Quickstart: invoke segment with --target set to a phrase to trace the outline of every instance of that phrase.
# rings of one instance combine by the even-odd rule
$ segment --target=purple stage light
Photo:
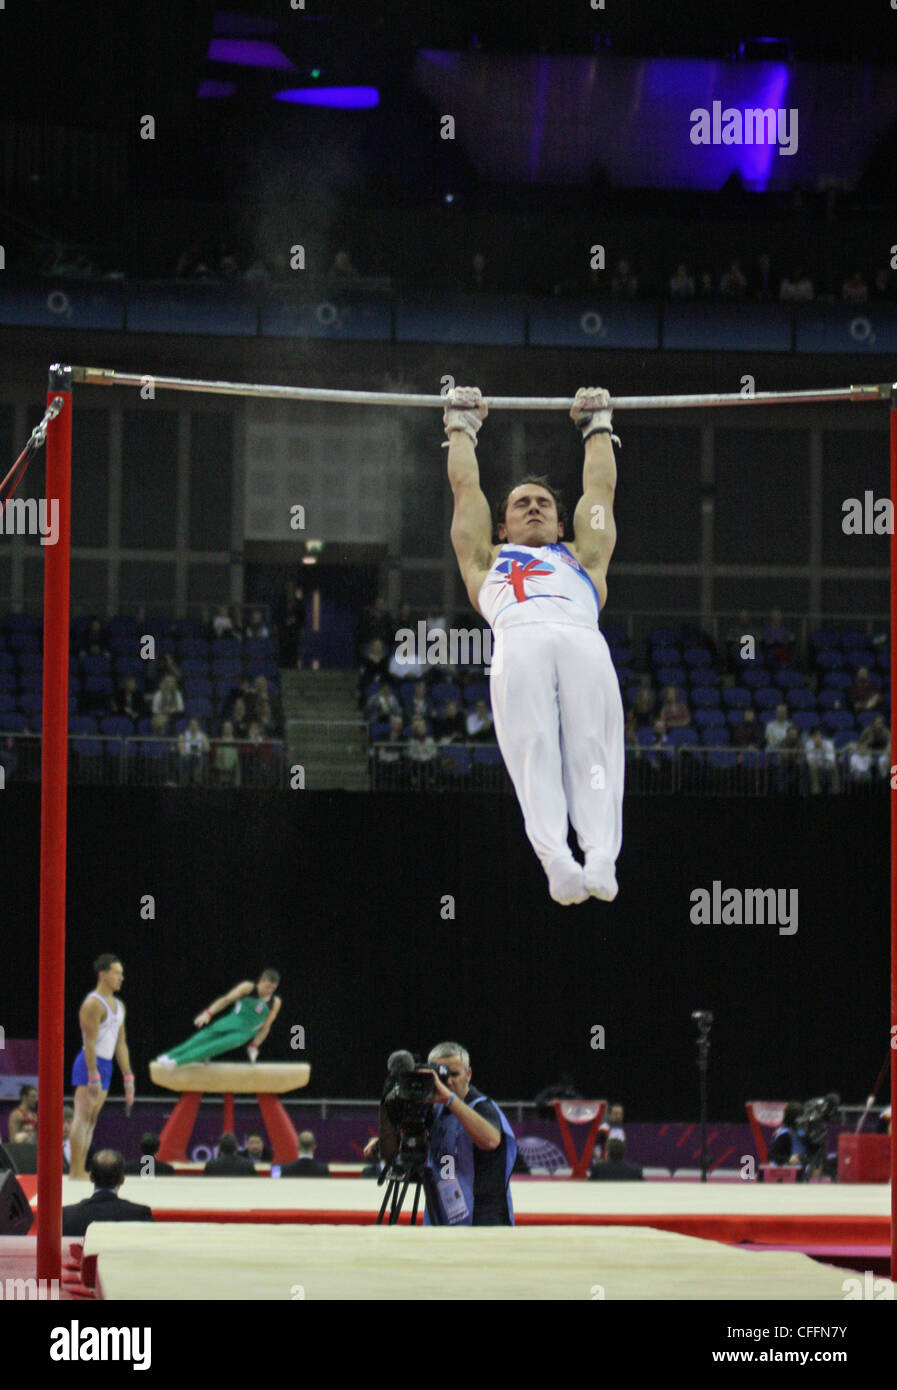
[[[232,96],[237,89],[235,84],[216,80],[206,79],[201,84],[197,94],[197,99],[220,99]]]
[[[370,109],[379,106],[379,93],[378,88],[363,86],[294,88],[281,90],[275,94],[275,100],[295,104],[351,110]]]
[[[295,71],[295,67],[285,54],[280,51],[275,44],[260,40],[241,38],[213,38],[209,43],[208,60],[240,66],[263,68],[268,70]]]

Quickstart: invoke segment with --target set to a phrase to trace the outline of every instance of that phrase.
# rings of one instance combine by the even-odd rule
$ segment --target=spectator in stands
[[[745,661],[752,661],[757,657],[761,634],[759,630],[752,622],[748,610],[741,610],[735,623],[728,628],[726,639],[729,660],[732,667],[737,670]]]
[[[790,665],[794,659],[795,638],[793,633],[785,626],[781,610],[775,608],[771,610],[768,624],[764,627],[762,636],[767,658],[780,666]]]
[[[144,715],[145,703],[138,689],[136,678],[132,674],[123,678],[117,697],[112,700],[112,713],[129,718],[135,726]]]
[[[434,739],[427,732],[426,722],[422,719],[417,719],[412,721],[410,728],[410,737],[407,755],[412,763],[422,764],[430,761],[436,757],[436,745]]]
[[[812,302],[815,295],[813,282],[801,267],[797,267],[788,275],[784,276],[781,282],[779,292],[779,298],[781,302]]]
[[[169,735],[169,716],[163,711],[159,711],[151,716],[151,733],[154,738],[167,738]]]
[[[140,1158],[126,1161],[124,1170],[127,1175],[158,1177],[175,1175],[176,1170],[170,1163],[158,1159],[157,1155],[161,1142],[159,1134],[151,1131],[147,1131],[142,1134],[139,1143]]]
[[[434,736],[440,743],[457,742],[465,742],[467,737],[466,720],[456,700],[449,700],[443,708],[434,713],[431,720]]]
[[[698,299],[705,301],[715,300],[716,294],[713,272],[706,268],[699,273],[697,284],[697,295]]]
[[[234,739],[234,731],[232,723],[226,720],[222,723],[220,735],[213,747],[212,765],[214,780],[220,786],[241,786],[241,769],[239,755]]]
[[[617,263],[611,282],[611,294],[613,298],[634,299],[638,294],[638,280],[631,270],[628,260],[621,258]]]
[[[305,626],[306,618],[303,590],[290,580],[284,586],[275,606],[274,620],[278,635],[278,665],[285,669],[297,668],[300,662],[299,647]]]
[[[875,757],[876,767],[880,777],[890,777],[890,756],[891,736],[882,716],[878,715],[870,726],[865,729],[857,743],[868,749]]]
[[[589,1181],[622,1181],[643,1180],[644,1174],[641,1166],[625,1161],[625,1144],[621,1139],[609,1138],[607,1142],[605,1161],[595,1164],[589,1174]]]
[[[426,683],[422,679],[414,684],[410,713],[412,718],[429,719],[431,712],[431,703],[427,691]]]
[[[769,302],[778,298],[772,265],[770,256],[768,252],[762,252],[757,259],[757,267],[753,281],[753,290],[754,298],[759,302]]]
[[[8,1124],[8,1134],[10,1142],[17,1142],[22,1135],[29,1143],[37,1139],[37,1107],[38,1095],[37,1090],[33,1085],[25,1084],[20,1087],[17,1106],[10,1112]]]
[[[895,298],[895,289],[890,270],[887,266],[881,266],[875,272],[871,288],[871,297],[873,301],[881,302],[890,301]]]
[[[298,1158],[293,1162],[282,1167],[281,1172],[281,1177],[326,1177],[331,1175],[328,1165],[315,1159],[316,1140],[314,1134],[308,1130],[303,1130],[298,1137]]]
[[[361,273],[353,263],[349,252],[344,249],[338,250],[328,273],[328,279],[335,288],[347,286],[361,279]]]
[[[776,1166],[803,1166],[805,1159],[805,1149],[802,1135],[799,1129],[800,1120],[803,1113],[803,1107],[799,1101],[785,1104],[782,1123],[776,1130],[770,1140],[767,1150],[767,1158],[769,1163]]]
[[[397,716],[401,719],[402,707],[396,693],[389,684],[380,684],[369,696],[364,707],[364,714],[367,719],[373,721],[380,721]]]
[[[246,701],[242,696],[238,696],[233,703],[231,722],[234,738],[239,742],[244,742],[248,739],[250,723]]]
[[[874,750],[870,746],[871,725],[859,737],[855,744],[849,746],[847,771],[849,779],[853,784],[870,784],[874,781],[877,761]]]
[[[254,692],[247,676],[241,676],[236,685],[230,688],[221,708],[222,718],[232,718],[237,699],[243,701],[244,711],[249,712],[254,704]]]
[[[233,630],[233,624],[226,605],[217,605],[212,620],[212,635],[215,637],[228,636],[232,634]]]
[[[0,743],[0,766],[3,770],[4,780],[7,783],[15,777],[19,767],[19,756],[16,741],[12,735],[6,734]]]
[[[85,655],[108,655],[108,646],[107,635],[103,626],[99,619],[95,618],[91,620],[79,650],[79,661],[83,659]]]
[[[608,1108],[605,1119],[600,1126],[596,1138],[596,1148],[598,1161],[603,1161],[606,1157],[606,1147],[609,1139],[615,1139],[621,1141],[625,1147],[624,1112],[623,1106],[618,1103],[612,1103]]]
[[[132,1203],[119,1197],[118,1193],[125,1179],[125,1165],[121,1153],[105,1148],[92,1156],[89,1169],[94,1188],[93,1196],[62,1208],[62,1236],[67,1237],[83,1237],[91,1222],[154,1221],[150,1206]]]
[[[798,794],[802,789],[802,775],[804,759],[804,749],[796,726],[790,723],[784,737],[776,747],[771,755],[770,761],[772,766],[775,789],[780,794]]]
[[[390,653],[381,637],[374,637],[363,647],[362,662],[359,674],[358,690],[359,694],[359,705],[362,705],[364,693],[374,681],[386,682],[388,676]]]
[[[869,287],[861,271],[857,270],[842,284],[841,297],[843,302],[851,304],[864,304],[868,302],[869,294]]]
[[[840,781],[837,755],[832,741],[824,736],[821,729],[818,725],[809,734],[805,740],[805,756],[811,794],[818,794],[823,791],[837,793],[840,789]]]
[[[878,707],[881,701],[881,691],[871,684],[868,668],[864,666],[857,670],[854,683],[849,689],[848,694],[854,712],[858,713]]]
[[[261,609],[253,609],[244,634],[245,638],[256,640],[267,640],[270,635],[270,630],[264,619]]]
[[[466,718],[466,729],[467,739],[472,742],[489,743],[495,741],[493,717],[486,701],[482,699],[475,702],[473,710],[469,711]]]
[[[686,703],[681,699],[677,687],[671,685],[664,690],[664,701],[660,711],[660,718],[664,723],[666,729],[685,727],[691,724],[691,717]]]
[[[255,1163],[270,1163],[273,1157],[272,1150],[265,1143],[263,1136],[255,1132],[247,1135],[244,1147],[240,1152],[244,1157],[248,1157]]]
[[[739,748],[762,748],[764,744],[764,733],[756,717],[754,709],[749,706],[744,709],[741,721],[733,728],[733,743]]]
[[[179,770],[179,780],[182,785],[192,784],[197,785],[205,783],[210,749],[209,740],[196,717],[190,717],[186,730],[182,730],[178,738]]]
[[[719,287],[721,296],[725,299],[744,299],[747,289],[747,279],[737,259],[733,259],[721,277]]]
[[[180,684],[181,672],[170,652],[166,652],[150,663],[147,672],[147,680],[149,688],[154,692],[158,690],[166,677],[172,677],[176,684]]]
[[[224,1176],[256,1176],[256,1171],[252,1159],[239,1155],[237,1142],[233,1133],[224,1133],[220,1137],[216,1156],[206,1162],[203,1171],[205,1175]]]
[[[650,677],[643,677],[642,682],[633,702],[632,711],[635,728],[640,729],[649,727],[654,721],[655,717],[656,698],[654,689],[650,682]]]
[[[675,272],[669,279],[669,295],[671,300],[685,301],[695,299],[695,283],[694,278],[689,272],[685,263],[680,263]]]
[[[158,688],[152,698],[150,707],[153,714],[165,713],[170,718],[183,713],[184,709],[184,701],[174,676],[169,674],[163,676]]]
[[[278,776],[276,750],[271,740],[267,738],[259,723],[253,719],[249,726],[246,745],[243,751],[244,756],[243,779],[246,784],[258,786],[276,786]]]
[[[255,721],[259,726],[264,737],[270,739],[278,739],[279,731],[270,700],[266,697],[259,697],[255,703]]]
[[[278,733],[282,731],[283,723],[282,710],[278,699],[272,690],[267,679],[264,675],[259,674],[253,679],[251,687],[251,707],[254,714],[258,718],[258,706],[265,701],[269,707],[270,715],[274,727]]]
[[[403,720],[400,714],[391,718],[389,731],[387,739],[374,744],[371,749],[371,757],[385,777],[380,776],[379,781],[385,780],[390,787],[397,787],[404,784],[406,777],[406,739]]]
[[[788,709],[786,704],[782,703],[776,706],[775,717],[766,723],[765,730],[766,746],[770,749],[777,747],[784,740],[789,728]]]

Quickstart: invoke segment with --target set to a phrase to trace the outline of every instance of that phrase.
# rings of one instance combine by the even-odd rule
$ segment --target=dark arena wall
[[[297,791],[234,793],[73,786],[70,790],[67,953],[66,1068],[78,1049],[77,1007],[93,983],[89,965],[101,950],[123,956],[129,1040],[140,1092],[149,1092],[148,1061],[192,1032],[192,1017],[214,997],[267,964],[281,968],[284,1007],[265,1050],[272,1059],[307,1058],[313,1066],[309,1097],[378,1095],[389,1051],[403,1046],[422,1053],[442,1038],[459,1039],[471,1051],[475,1082],[498,1098],[526,1099],[567,1071],[585,1095],[623,1099],[630,1120],[680,1120],[698,1113],[694,1008],[714,1011],[709,1106],[714,1120],[742,1120],[745,1099],[867,1093],[886,1049],[888,1008],[887,805],[884,797],[761,798],[631,797],[626,802],[619,896],[611,911],[594,901],[564,910],[551,902],[513,798],[497,794],[375,795]],[[0,797],[6,868],[0,915],[6,968],[19,983],[2,1022],[8,1037],[32,1035],[37,1002],[39,788],[23,784]],[[797,893],[797,932],[774,925],[694,925],[690,894],[715,882],[741,890],[774,886]]]

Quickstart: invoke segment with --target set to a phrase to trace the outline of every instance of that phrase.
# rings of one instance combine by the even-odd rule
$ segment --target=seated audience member
[[[184,712],[184,702],[175,677],[170,674],[163,676],[158,688],[152,697],[150,707],[152,714],[165,713],[169,718],[176,717]]]
[[[393,688],[389,685],[381,684],[371,694],[364,705],[364,713],[366,718],[377,722],[394,717],[402,717],[402,706]]]
[[[255,1176],[256,1172],[252,1159],[239,1155],[236,1137],[231,1133],[223,1133],[219,1139],[217,1155],[206,1162],[203,1171],[205,1175],[216,1176]]]
[[[5,781],[9,782],[13,779],[18,771],[20,762],[15,739],[12,735],[5,735],[0,746],[0,765],[3,769]]]
[[[744,297],[747,289],[747,280],[738,260],[732,260],[721,278],[719,287],[721,295],[728,299]]]
[[[861,667],[857,670],[853,686],[849,687],[848,695],[854,712],[858,713],[878,707],[881,700],[881,691],[871,684],[868,667]]]
[[[118,692],[112,703],[112,713],[129,718],[135,726],[145,713],[145,702],[138,689],[136,678],[132,674],[124,677]]]
[[[316,1140],[312,1132],[305,1130],[298,1135],[298,1158],[293,1162],[282,1167],[281,1172],[281,1177],[321,1177],[330,1176],[330,1171],[328,1165],[315,1159]]]
[[[875,717],[874,723],[865,728],[857,741],[856,753],[860,756],[869,758],[870,777],[857,780],[872,780],[873,772],[877,771],[878,776],[884,778],[890,775],[890,755],[891,743],[890,732],[881,715]]]
[[[37,1133],[37,1111],[38,1093],[34,1085],[26,1084],[20,1087],[17,1106],[10,1112],[8,1123],[8,1136],[11,1143],[24,1139],[29,1142],[35,1142]]]
[[[428,734],[425,721],[421,719],[412,721],[410,729],[410,738],[407,753],[408,758],[413,762],[422,763],[431,761],[436,755],[436,745],[434,739]]]
[[[688,273],[688,269],[685,263],[680,263],[674,274],[668,281],[670,300],[692,300],[695,296],[695,284],[694,277]]]
[[[130,1175],[154,1177],[175,1175],[176,1170],[170,1163],[160,1160],[156,1157],[161,1142],[160,1137],[156,1132],[148,1131],[142,1134],[139,1142],[140,1158],[129,1160],[125,1163],[125,1173]]]
[[[89,1174],[94,1186],[93,1195],[79,1202],[62,1208],[62,1236],[67,1237],[80,1237],[85,1235],[88,1226],[93,1222],[153,1221],[151,1208],[121,1198],[118,1194],[125,1179],[125,1167],[122,1155],[118,1151],[103,1149],[92,1156],[89,1166]]]
[[[711,301],[717,299],[716,290],[714,282],[714,276],[711,270],[705,268],[698,274],[697,287],[697,297],[704,301]]]
[[[226,720],[222,723],[220,736],[213,745],[212,764],[214,780],[219,786],[241,786],[241,771],[239,753],[234,740],[234,731],[232,723]]]
[[[840,781],[837,754],[832,741],[823,735],[821,728],[817,726],[809,734],[805,740],[804,747],[811,794],[818,794],[824,790],[837,793],[840,789]]]
[[[623,1106],[618,1103],[614,1103],[609,1106],[604,1120],[599,1128],[596,1140],[596,1148],[601,1159],[606,1157],[605,1149],[609,1138],[622,1140],[625,1146],[625,1132],[623,1127],[624,1115]]]
[[[269,739],[277,739],[279,731],[271,704],[267,697],[259,697],[255,703],[255,713],[254,718],[265,737]]]
[[[465,741],[467,736],[466,720],[456,700],[449,700],[442,709],[435,712],[431,721],[435,738],[441,743]]]
[[[406,738],[402,716],[398,714],[391,717],[389,731],[386,739],[375,744],[372,750],[377,761],[384,763],[397,763],[401,761],[405,752]]]
[[[875,272],[871,288],[871,298],[876,301],[889,301],[894,299],[897,292],[892,281],[889,268],[886,266],[878,268]]]
[[[244,703],[244,709],[247,711],[251,710],[254,702],[254,693],[248,678],[244,674],[236,684],[229,689],[221,708],[222,718],[232,719],[234,706],[238,699],[242,699]]]
[[[246,639],[265,640],[270,637],[270,630],[260,609],[251,610],[249,621],[245,629],[244,635]]]
[[[799,266],[788,275],[784,276],[780,284],[779,299],[783,302],[812,302],[815,294],[813,282]]]
[[[255,1163],[270,1163],[273,1157],[272,1150],[265,1142],[263,1136],[254,1132],[246,1137],[244,1148],[239,1151],[242,1156],[250,1158]]]
[[[271,688],[267,679],[263,674],[256,675],[251,684],[249,704],[256,718],[258,702],[266,701],[269,705],[274,724],[278,728],[282,727],[282,710],[278,699]]]
[[[172,676],[177,685],[181,679],[181,672],[170,652],[166,652],[150,663],[147,675],[148,683],[153,690],[158,690],[166,676]]]
[[[758,302],[768,302],[777,298],[777,287],[769,253],[763,252],[757,257],[757,270],[754,277],[753,287],[754,297]]]
[[[253,786],[274,786],[277,782],[277,751],[274,744],[265,734],[260,724],[254,720],[250,723],[246,742],[242,750],[243,760],[243,784]]]
[[[617,263],[611,282],[611,295],[615,298],[631,299],[638,296],[638,278],[632,273],[628,260],[620,258]]]
[[[362,650],[362,663],[360,668],[358,685],[359,705],[362,704],[365,691],[373,682],[388,683],[390,653],[381,637],[373,637]]]
[[[466,736],[469,741],[478,742],[495,742],[493,719],[486,700],[478,700],[473,709],[466,715]]]
[[[805,1159],[805,1148],[803,1138],[799,1130],[799,1122],[804,1109],[800,1102],[789,1102],[784,1109],[782,1124],[777,1128],[769,1142],[767,1150],[768,1163],[777,1166],[803,1166]]]
[[[204,782],[210,746],[208,738],[196,717],[191,717],[186,728],[178,736],[179,771],[182,784],[191,783],[197,784]]]
[[[226,605],[217,605],[213,617],[211,625],[213,637],[230,636],[233,630],[233,624]]]
[[[169,716],[161,711],[152,715],[151,720],[151,732],[154,739],[167,739],[170,737]]]
[[[652,725],[655,719],[656,697],[652,685],[643,683],[636,694],[632,707],[633,722],[636,729],[646,728]]]
[[[793,661],[795,637],[793,633],[785,626],[781,610],[777,609],[771,610],[769,622],[763,629],[762,637],[767,653],[779,666],[789,664]]]
[[[757,626],[753,624],[747,611],[742,609],[736,622],[729,627],[726,636],[727,650],[730,666],[737,671],[745,660],[751,661],[757,657],[761,636]]]
[[[784,737],[775,748],[770,760],[773,767],[776,790],[780,793],[791,794],[799,792],[802,788],[802,767],[804,759],[804,750],[798,730],[795,725],[789,725]]]
[[[90,620],[89,626],[84,635],[79,651],[79,660],[88,654],[93,655],[99,654],[108,655],[108,642],[106,632],[100,620],[96,618]]]
[[[589,1174],[589,1181],[621,1181],[644,1180],[644,1175],[641,1166],[627,1162],[625,1158],[625,1142],[617,1138],[609,1138],[607,1142],[605,1160],[594,1165]]]
[[[244,742],[248,739],[250,722],[246,701],[239,695],[234,702],[231,714],[231,721],[234,737],[239,742]]]
[[[411,717],[429,720],[431,712],[431,702],[427,690],[426,684],[423,680],[419,680],[414,685],[410,711]]]
[[[785,737],[789,728],[788,709],[786,704],[780,704],[776,706],[775,718],[768,721],[765,727],[766,746],[770,749],[777,747]]]
[[[741,722],[733,728],[733,743],[739,748],[762,748],[764,744],[764,732],[756,718],[755,712],[751,706],[744,709]]]
[[[869,297],[869,287],[861,271],[857,270],[842,284],[841,296],[842,302],[853,304],[866,304]]]
[[[691,723],[691,717],[687,705],[680,697],[677,687],[670,685],[664,692],[664,701],[660,713],[660,719],[664,722],[666,729],[684,727]]]

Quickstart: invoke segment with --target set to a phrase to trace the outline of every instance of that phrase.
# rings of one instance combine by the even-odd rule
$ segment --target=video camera
[[[394,1161],[413,1166],[425,1163],[432,1118],[432,1106],[438,1099],[433,1076],[434,1071],[446,1085],[450,1074],[445,1063],[428,1064],[418,1062],[410,1051],[400,1050],[391,1054],[388,1060],[388,1075],[383,1087],[380,1116],[380,1153],[386,1163]]]
[[[825,1169],[827,1156],[826,1152],[829,1122],[837,1115],[840,1105],[840,1097],[835,1093],[829,1093],[825,1096],[812,1098],[805,1102],[797,1124],[798,1129],[803,1138],[806,1154],[805,1172],[807,1177],[822,1173]]]

